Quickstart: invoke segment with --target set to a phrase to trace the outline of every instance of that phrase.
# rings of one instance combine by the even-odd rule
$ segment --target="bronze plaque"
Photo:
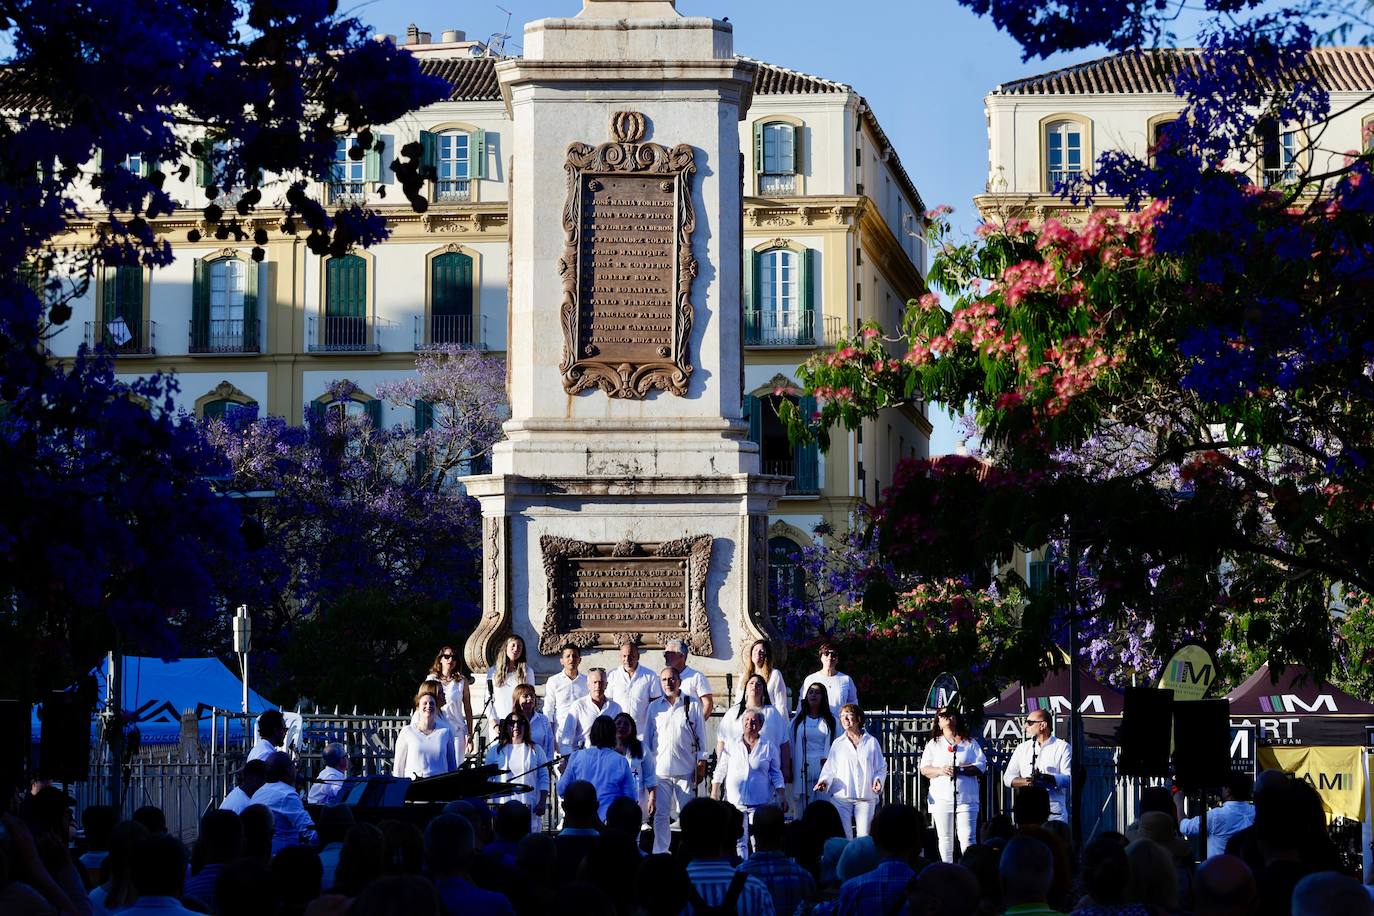
[[[657,544],[646,544],[624,541],[614,544],[599,544],[545,535],[540,540],[548,588],[548,600],[540,640],[540,652],[554,655],[568,642],[586,648],[614,648],[628,636],[647,647],[661,647],[672,638],[686,639],[693,653],[711,655],[712,645],[704,594],[713,538],[705,534]]]
[[[563,218],[567,245],[558,265],[564,288],[561,318],[565,340],[561,365],[565,390],[573,394],[595,386],[613,397],[640,398],[656,388],[684,397],[692,370],[687,349],[694,317],[690,294],[697,267],[690,242],[695,225],[691,180],[696,170],[691,146],[666,147],[642,141],[646,123],[643,114],[619,111],[612,119],[613,141],[594,147],[579,143],[570,144],[567,155],[568,195]]]

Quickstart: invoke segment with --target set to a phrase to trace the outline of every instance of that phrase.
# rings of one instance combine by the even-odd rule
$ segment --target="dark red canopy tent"
[[[1302,666],[1288,665],[1275,681],[1266,663],[1228,695],[1232,726],[1256,726],[1258,740],[1261,745],[1300,746],[1341,746],[1364,745],[1367,739],[1367,728],[1374,725],[1374,703],[1356,698],[1313,676]]]
[[[1048,709],[1054,717],[1055,734],[1062,738],[1068,738],[1072,670],[1067,665],[1057,670],[1050,672],[1038,683],[1024,687],[1018,682],[1010,684],[1000,696],[984,705],[982,735],[984,739],[1010,739],[1023,737],[1021,723],[1026,713],[1034,709]],[[1114,743],[1123,707],[1122,691],[1099,681],[1087,671],[1079,668],[1081,698],[1079,708],[1083,715],[1084,732],[1091,743]]]

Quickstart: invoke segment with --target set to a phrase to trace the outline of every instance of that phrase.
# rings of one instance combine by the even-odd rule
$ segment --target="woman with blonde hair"
[[[403,727],[396,741],[392,775],[409,778],[420,778],[439,775],[457,770],[457,763],[452,732],[442,724],[439,716],[438,689],[436,682],[426,681],[415,697],[412,723]]]
[[[455,756],[460,760],[472,749],[472,713],[468,679],[463,671],[459,654],[451,645],[444,645],[436,656],[425,682],[438,684],[441,692],[436,698],[440,700],[440,715],[444,725],[453,732],[455,745]]]
[[[493,737],[497,736],[500,724],[514,707],[513,692],[518,685],[533,683],[528,664],[525,640],[518,635],[513,634],[504,641],[500,657],[487,671],[486,676],[490,693],[488,700],[490,707],[490,732]]]
[[[746,684],[751,676],[758,675],[764,678],[770,702],[785,722],[788,717],[787,688],[781,673],[774,665],[771,643],[765,639],[757,639],[751,645],[746,656],[746,662],[742,683]]]

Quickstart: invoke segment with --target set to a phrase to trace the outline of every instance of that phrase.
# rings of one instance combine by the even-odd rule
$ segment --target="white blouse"
[[[727,742],[718,759],[713,778],[715,785],[724,784],[726,800],[740,808],[769,804],[774,791],[784,786],[778,748],[765,738],[760,737],[751,751],[741,738]]]
[[[549,788],[549,773],[546,765],[549,759],[538,745],[530,743],[508,743],[503,745],[498,743],[488,747],[484,760],[488,764],[495,764],[507,772],[496,777],[499,781],[507,783],[518,783],[534,787],[531,791],[518,793],[507,796],[501,800],[517,800],[526,804],[533,814],[540,792],[547,792]]]
[[[877,740],[864,732],[856,748],[846,734],[842,734],[832,743],[819,779],[826,782],[825,790],[831,794],[842,799],[875,799],[872,784],[874,780],[886,780],[887,766]]]
[[[462,754],[461,746],[465,743],[467,732],[467,723],[464,711],[464,698],[467,690],[466,679],[460,676],[447,683],[431,674],[426,680],[435,682],[441,689],[444,701],[439,710],[444,725],[454,732],[457,753]]]
[[[788,725],[786,719],[771,706],[763,708],[764,720],[761,737],[768,739],[781,754],[781,747],[789,742]],[[739,706],[735,704],[723,716],[717,730],[718,745],[742,738],[741,714]]]
[[[819,777],[820,764],[828,755],[834,739],[829,724],[824,718],[805,716],[791,730],[792,753],[799,763],[804,759],[812,764],[810,775],[813,781]]]
[[[522,682],[516,670],[509,671],[504,681],[499,679],[496,666],[491,666],[486,673],[486,677],[492,685],[491,712],[493,719],[491,725],[491,732],[495,734],[501,720],[505,718],[514,708],[513,691]]]
[[[555,739],[552,727],[548,719],[543,713],[536,710],[533,717],[529,722],[529,733],[530,741],[540,747],[543,751],[547,760],[552,760],[555,755]]]
[[[770,672],[767,682],[768,692],[772,705],[785,720],[789,717],[787,688],[781,673],[777,668],[773,668]]]
[[[974,766],[981,772],[986,772],[987,760],[980,744],[971,738],[952,745],[943,735],[928,741],[921,758],[920,767]],[[957,778],[957,800],[960,808],[978,809],[980,802],[980,791],[978,776],[962,774],[956,777],[940,776],[930,779],[927,801],[930,806],[948,809],[955,801],[955,779]]]
[[[631,771],[638,793],[638,800],[643,808],[647,802],[647,790],[656,788],[657,782],[652,753],[640,741],[644,756],[637,758],[627,751],[621,753],[630,765]]]
[[[392,773],[396,776],[411,778],[420,778],[444,774],[457,769],[457,761],[454,753],[452,732],[446,726],[438,725],[427,735],[423,733],[414,725],[406,725],[397,737]]]

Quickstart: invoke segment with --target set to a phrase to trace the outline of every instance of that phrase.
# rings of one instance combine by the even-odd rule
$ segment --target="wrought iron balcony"
[[[837,316],[822,316],[823,321],[818,322],[816,311],[803,309],[798,311],[783,313],[772,311],[746,310],[744,331],[746,347],[801,347],[832,346],[839,340],[842,330],[842,319]],[[818,333],[823,327],[823,333]]]
[[[371,317],[357,316],[320,316],[307,318],[307,348],[309,352],[332,352],[339,353],[350,352],[367,353],[380,352],[380,346],[376,339],[374,322]]]
[[[260,323],[256,321],[247,322],[242,319],[193,319],[189,325],[189,339],[188,352],[192,354],[254,354],[261,353]]]
[[[487,350],[485,316],[460,315],[415,316],[415,350],[421,350],[446,345],[457,345],[464,348]]]
[[[109,322],[85,321],[85,343],[92,348],[100,346],[119,357],[151,356],[156,354],[156,322],[150,320],[138,322],[128,322],[121,317]]]
[[[329,199],[331,204],[346,206],[354,204],[364,204],[367,194],[367,182],[359,181],[344,181],[342,182],[330,182],[329,187]]]
[[[434,182],[434,201],[442,203],[452,203],[467,202],[471,200],[471,179],[464,178],[462,179],[441,179]]]
[[[801,462],[801,467],[794,457],[783,460],[770,460],[766,458],[762,461],[763,473],[767,475],[788,476],[792,478],[786,488],[785,495],[817,495],[820,491],[815,456],[808,456],[811,460]]]
[[[795,196],[798,192],[798,183],[796,174],[759,174],[757,178],[759,196]]]
[[[1280,168],[1264,168],[1263,173],[1263,186],[1267,188],[1276,185],[1296,182],[1298,178],[1298,173],[1295,165],[1291,164]]]

